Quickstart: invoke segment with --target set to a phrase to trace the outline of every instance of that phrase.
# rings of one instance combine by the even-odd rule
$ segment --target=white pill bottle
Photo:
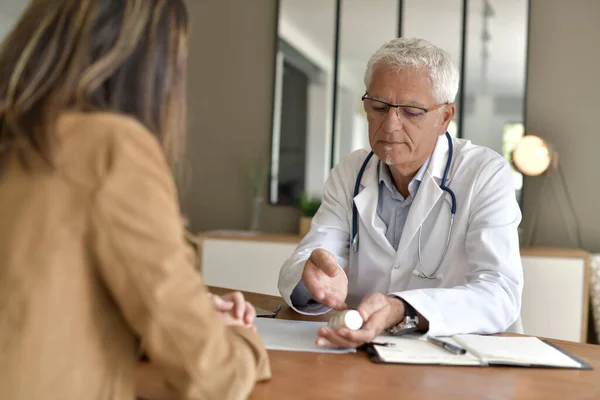
[[[363,324],[363,320],[360,314],[357,310],[346,310],[334,315],[329,319],[328,323],[328,327],[336,332],[339,329],[344,327],[350,330],[357,330],[361,328]]]

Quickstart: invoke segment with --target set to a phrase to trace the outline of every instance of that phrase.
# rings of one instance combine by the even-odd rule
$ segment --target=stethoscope
[[[439,188],[448,193],[451,197],[451,207],[450,211],[451,215],[445,249],[436,267],[430,275],[424,272],[422,261],[421,246],[422,224],[419,229],[418,240],[418,264],[412,274],[424,279],[441,279],[441,276],[436,276],[436,273],[439,269],[445,257],[448,250],[451,237],[453,223],[456,211],[456,198],[454,193],[450,188],[446,186],[447,177],[451,166],[453,155],[453,145],[451,136],[446,131],[446,136],[449,148],[448,157],[443,176]],[[352,221],[352,233],[351,246],[354,252],[358,252],[358,210],[353,202]],[[367,166],[374,153],[371,151],[363,163],[358,173],[355,185],[353,198],[359,194],[362,177]]]

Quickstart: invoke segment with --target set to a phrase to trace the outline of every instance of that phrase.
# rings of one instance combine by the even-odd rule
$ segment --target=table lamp
[[[558,162],[558,153],[551,144],[539,137],[534,135],[525,135],[516,145],[512,154],[512,160],[514,165],[518,171],[527,176],[535,177],[543,174],[540,193],[538,194],[535,207],[533,211],[532,222],[529,234],[525,243],[529,245],[532,243],[536,228],[538,217],[542,204],[542,199],[546,199],[544,192],[547,186],[555,181],[554,177],[558,176],[560,185],[568,207],[575,225],[575,233],[569,227],[569,223],[558,198],[555,190],[550,190],[559,208],[559,212],[569,232],[569,236],[576,242],[577,247],[581,248],[581,240],[579,232],[579,226],[564,176]]]

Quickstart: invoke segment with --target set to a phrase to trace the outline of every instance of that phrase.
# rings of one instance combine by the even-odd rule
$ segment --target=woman
[[[184,127],[185,79],[188,19],[183,0],[33,0],[2,46],[0,60],[0,398],[13,400],[50,399],[132,400],[135,396],[135,367],[142,348],[164,375],[166,386],[180,399],[236,399],[246,397],[256,381],[270,377],[266,350],[252,327],[253,312],[238,295],[212,300],[193,266],[193,257],[185,241],[175,188],[169,167],[177,164]]]

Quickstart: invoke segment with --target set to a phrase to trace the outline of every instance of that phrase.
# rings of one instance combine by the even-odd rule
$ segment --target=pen
[[[388,342],[372,342],[368,343],[371,345],[375,345],[387,347],[393,347],[397,344],[389,342]]]
[[[461,347],[432,336],[427,336],[426,338],[429,342],[434,344],[454,354],[459,355],[463,355],[467,352],[466,351],[465,349]]]
[[[280,310],[281,309],[281,305],[279,302],[274,309],[273,312],[273,318],[275,318]]]

